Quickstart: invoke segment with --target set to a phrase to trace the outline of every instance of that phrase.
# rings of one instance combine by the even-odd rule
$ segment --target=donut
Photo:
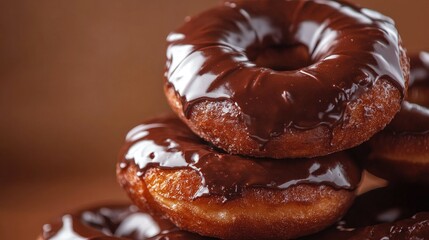
[[[145,122],[131,130],[127,135],[125,144],[121,151],[117,169],[118,181],[128,194],[134,204],[143,209],[148,209],[163,215],[181,229],[208,236],[224,239],[289,239],[314,233],[328,227],[340,218],[351,204],[355,196],[355,191],[360,179],[361,169],[343,152],[323,157],[308,159],[291,159],[287,161],[279,161],[275,159],[258,159],[225,153],[199,138],[177,116],[163,116]]]
[[[411,72],[409,93],[406,99],[402,105],[402,109],[389,125],[381,132],[372,138],[369,143],[370,152],[368,157],[364,158],[365,166],[370,172],[376,175],[389,180],[398,182],[423,183],[429,184],[429,52],[421,52],[411,56]]]
[[[379,188],[366,193],[358,197],[346,216],[334,226],[322,232],[303,239],[307,240],[363,240],[375,240],[388,239],[393,240],[416,239],[429,239],[429,194],[426,187],[399,185],[392,185],[383,188]]]
[[[66,214],[50,223],[44,225],[42,232],[37,240],[79,240],[83,239],[100,240],[128,239],[137,240],[158,240],[162,239],[175,240],[207,240],[212,239],[200,236],[196,234],[180,230],[168,220],[158,215],[151,214],[147,212],[139,210],[136,206],[125,204],[105,204],[76,211]]]
[[[359,145],[384,128],[399,110],[408,85],[409,71],[409,62],[393,20],[375,11],[358,7],[343,1],[319,0],[245,0],[224,3],[193,17],[189,17],[183,25],[167,37],[168,43],[164,90],[170,105],[175,113],[198,135],[217,147],[233,154],[281,159],[323,156]]]

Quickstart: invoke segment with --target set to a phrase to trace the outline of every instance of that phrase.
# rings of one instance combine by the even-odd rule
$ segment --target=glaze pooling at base
[[[389,80],[403,95],[406,88],[406,80],[402,74],[400,38],[392,20],[372,10],[360,8],[342,1],[320,0],[313,1],[303,0],[289,0],[281,1],[273,0],[259,1],[249,0],[226,3],[187,20],[184,25],[168,36],[167,60],[165,77],[167,85],[173,88],[180,97],[185,115],[189,117],[195,104],[204,101],[230,101],[241,110],[241,117],[248,129],[250,136],[262,144],[283,133],[288,128],[306,130],[322,125],[332,127],[342,123],[347,119],[345,112],[349,103],[370,90],[379,79]]]
[[[146,170],[152,167],[167,169],[177,169],[186,168],[197,172],[201,177],[201,187],[194,197],[196,198],[209,195],[222,196],[225,200],[239,196],[245,188],[259,188],[282,189],[301,184],[326,185],[339,189],[354,190],[359,182],[360,178],[360,169],[342,153],[311,159],[289,159],[285,161],[273,159],[259,159],[228,154],[213,147],[199,138],[177,117],[167,116],[148,121],[132,129],[127,136],[126,143],[122,150],[119,167],[125,170],[129,164],[136,164],[140,170],[139,175],[143,177]]]

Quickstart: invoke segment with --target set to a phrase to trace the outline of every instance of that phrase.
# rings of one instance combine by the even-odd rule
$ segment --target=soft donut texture
[[[162,213],[180,228],[207,236],[217,237],[223,239],[291,239],[315,233],[331,225],[343,216],[354,200],[354,192],[345,190],[336,190],[327,186],[298,185],[284,190],[252,189],[244,191],[242,197],[226,202],[220,197],[204,197],[193,200],[194,195],[200,186],[201,180],[200,176],[190,170],[162,170],[154,168],[147,171],[144,177],[138,177],[138,168],[131,165],[125,173],[118,172],[118,178],[120,183],[134,203],[144,209],[148,208]]]
[[[260,148],[259,143],[251,138],[244,123],[239,119],[240,111],[235,105],[228,101],[220,102],[211,102],[207,101],[196,104],[193,108],[190,118],[185,117],[182,111],[182,105],[173,89],[167,87],[165,91],[171,107],[186,124],[197,134],[207,141],[232,154],[240,154],[259,157],[265,156],[280,159],[302,157],[322,156],[334,152],[353,147],[361,143],[362,139],[368,140],[373,134],[384,128],[386,123],[391,121],[391,116],[396,114],[400,106],[400,94],[392,85],[385,81],[380,81],[370,92],[354,102],[350,103],[345,113],[350,116],[348,122],[332,129],[322,126],[304,131],[291,128],[286,130],[284,134],[274,138],[265,144],[264,148]],[[365,130],[360,127],[365,125]]]
[[[402,109],[390,124],[386,128],[371,139],[369,143],[370,147],[370,153],[368,157],[365,161],[365,167],[374,174],[386,179],[393,181],[401,181],[429,184],[429,94],[429,59],[429,53],[425,52],[411,55],[411,83],[407,100],[402,105]]]
[[[315,0],[279,1],[275,0],[257,1],[250,0],[229,2],[188,19],[184,25],[168,37],[166,81],[164,91],[173,110],[196,134],[218,147],[230,153],[261,157],[281,158],[321,156],[353,147],[365,141],[385,127],[399,110],[408,83],[409,71],[409,62],[399,36],[392,20],[368,9],[361,9],[341,1]]]
[[[143,209],[150,209],[167,217],[180,228],[206,236],[217,237],[223,239],[290,239],[318,232],[332,224],[344,214],[353,201],[360,176],[361,171],[345,153],[337,153],[329,156],[312,159],[299,159],[284,161],[265,159],[255,159],[225,153],[214,148],[197,137],[178,118],[169,116],[150,120],[134,128],[127,136],[127,140],[122,150],[117,168],[118,181],[135,204]]]

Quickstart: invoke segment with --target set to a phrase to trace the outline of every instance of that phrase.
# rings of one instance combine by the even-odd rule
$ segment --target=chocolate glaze
[[[267,0],[263,1],[249,0],[246,1],[229,2],[188,19],[184,25],[168,36],[167,60],[165,77],[167,85],[173,88],[181,98],[184,114],[189,117],[194,105],[203,101],[230,101],[242,111],[241,117],[247,126],[250,135],[262,145],[272,138],[281,134],[288,128],[306,130],[322,125],[332,127],[342,123],[347,119],[345,111],[349,103],[368,91],[381,78],[390,81],[403,95],[406,83],[402,73],[400,61],[400,39],[392,20],[372,10],[359,8],[343,1],[319,0]]]
[[[38,239],[45,240],[79,240],[83,239],[94,240],[122,239],[145,240],[159,240],[164,239],[168,240],[209,239],[211,238],[204,238],[196,234],[180,230],[168,220],[160,216],[154,215],[141,211],[137,207],[124,204],[109,205],[99,206],[79,211],[65,215],[53,222],[44,225],[42,234]]]
[[[388,239],[392,240],[417,239],[429,239],[429,192],[427,187],[411,186],[391,186],[373,190],[358,197],[346,216],[335,226],[323,232],[307,238],[321,240],[327,239],[344,240],[361,239],[372,240]]]
[[[125,145],[122,151],[119,166],[125,170],[129,164],[136,164],[141,170],[138,174],[142,176],[148,168],[155,167],[166,169],[177,168],[189,168],[197,172],[201,177],[201,186],[194,198],[205,196],[221,196],[226,200],[240,195],[243,189],[257,187],[279,189],[285,189],[296,184],[324,184],[340,189],[354,190],[359,182],[360,178],[360,171],[353,161],[349,160],[341,153],[313,159],[293,159],[286,161],[282,161],[270,159],[256,159],[235,155],[231,155],[216,149],[200,139],[177,117],[169,116],[148,121],[132,129],[127,136]]]
[[[411,54],[411,62],[410,83],[408,95],[405,102],[403,102],[401,111],[397,114],[391,123],[387,126],[386,131],[395,134],[425,134],[429,133],[429,52],[421,52],[416,54]]]

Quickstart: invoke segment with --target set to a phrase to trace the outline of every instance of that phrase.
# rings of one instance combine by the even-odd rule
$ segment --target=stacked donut
[[[164,115],[144,122],[129,132],[117,166],[117,179],[136,206],[119,205],[93,208],[66,215],[45,227],[40,239],[291,239],[302,237],[314,239],[429,239],[429,209],[429,198],[406,188],[389,187],[360,195],[352,208],[362,171],[359,161],[371,172],[394,182],[429,183],[429,110],[419,104],[429,104],[429,54],[423,53],[412,59],[410,87],[408,91],[410,69],[409,62],[393,21],[377,12],[340,1],[322,0],[248,0],[227,2],[186,20],[184,25],[168,36],[167,60],[164,91],[175,115]],[[405,194],[421,199],[420,207],[413,209],[409,205],[417,202],[397,201],[387,204],[389,197]],[[376,205],[370,213],[366,210],[373,201]]]
[[[406,100],[403,102],[401,111],[397,114],[392,122],[384,130],[373,137],[369,143],[371,149],[370,154],[365,163],[366,168],[371,172],[386,179],[397,182],[401,182],[429,184],[429,52],[419,52],[421,53],[411,55],[411,66],[410,84]]]
[[[411,55],[411,69],[409,89],[400,111],[389,125],[382,131],[378,133],[366,143],[353,150],[352,154],[357,160],[361,160],[365,168],[372,173],[390,181],[389,186],[373,190],[358,197],[356,201],[343,219],[331,228],[306,239],[322,240],[327,239],[345,239],[350,240],[371,239],[429,239],[429,140],[429,52],[421,52]]]

